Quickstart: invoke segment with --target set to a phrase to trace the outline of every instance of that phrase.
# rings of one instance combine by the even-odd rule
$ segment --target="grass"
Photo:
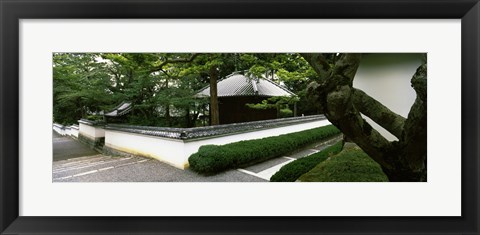
[[[345,149],[338,154],[333,156],[319,164],[310,171],[297,178],[303,182],[387,182],[388,178],[383,172],[379,164],[374,161],[358,147]]]
[[[294,161],[284,166],[270,178],[270,182],[293,182],[297,180],[300,176],[314,168],[315,166],[324,161],[329,157],[340,152],[343,146],[342,140],[333,145],[326,148],[319,152],[300,159]]]

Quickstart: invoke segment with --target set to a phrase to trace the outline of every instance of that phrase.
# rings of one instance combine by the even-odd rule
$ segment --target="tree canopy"
[[[306,87],[310,81],[316,79],[317,75],[304,58],[297,53],[54,53],[53,58],[54,100],[54,121],[65,124],[72,124],[81,118],[93,118],[101,113],[109,110],[124,101],[132,102],[134,106],[132,113],[125,122],[129,124],[157,126],[169,126],[184,127],[198,125],[197,121],[200,113],[207,113],[209,102],[212,113],[212,124],[218,123],[214,115],[216,97],[205,99],[199,99],[194,96],[196,92],[207,85],[214,86],[218,80],[236,71],[241,71],[251,75],[252,79],[256,77],[264,77],[284,86],[299,95],[298,112],[304,114],[318,114],[318,109],[306,100]],[[282,103],[285,115],[293,115],[289,107],[290,102],[279,102],[275,101],[265,108],[275,108]],[[251,104],[253,109],[263,104]]]

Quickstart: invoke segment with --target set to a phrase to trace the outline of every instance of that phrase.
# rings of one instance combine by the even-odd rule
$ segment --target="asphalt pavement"
[[[62,160],[74,158],[95,155],[99,153],[91,149],[78,141],[75,140],[70,137],[60,135],[53,130],[53,161],[57,161]]]

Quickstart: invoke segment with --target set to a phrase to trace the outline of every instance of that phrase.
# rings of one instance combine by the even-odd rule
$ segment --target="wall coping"
[[[53,126],[58,127],[56,128],[64,129],[64,126],[60,124],[57,123],[53,123]]]
[[[79,126],[77,125],[65,126],[57,123],[53,123],[53,126],[57,127],[62,129],[67,128],[79,129]]]
[[[203,127],[187,128],[154,127],[152,126],[140,126],[117,124],[107,124],[105,127],[106,130],[112,130],[133,133],[151,136],[185,140],[192,139],[225,135],[256,131],[260,129],[268,129],[291,125],[304,123],[323,120],[327,120],[324,115],[313,115],[310,116],[287,118],[240,123],[237,123]]]

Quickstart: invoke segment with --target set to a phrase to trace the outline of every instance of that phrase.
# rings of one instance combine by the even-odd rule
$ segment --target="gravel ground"
[[[122,167],[119,167],[87,175],[60,180],[66,182],[267,182],[266,180],[234,170],[227,171],[213,176],[202,176],[190,170],[181,170],[169,165],[156,160],[150,160],[145,162]]]
[[[243,169],[256,173],[258,173],[262,171],[277,165],[287,161],[289,161],[290,160],[283,157],[278,157],[280,158],[271,159],[261,163],[251,166],[244,168]]]

